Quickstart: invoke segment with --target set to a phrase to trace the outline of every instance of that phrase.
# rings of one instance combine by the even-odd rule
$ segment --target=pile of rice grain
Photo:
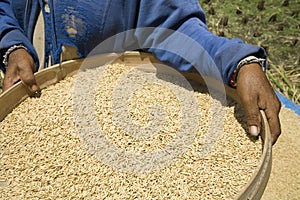
[[[211,105],[215,100],[205,93],[191,91],[198,100],[199,114],[199,128],[189,150],[164,168],[146,173],[132,173],[114,169],[104,164],[87,151],[74,124],[73,109],[72,101],[73,97],[74,77],[69,77],[64,80],[43,90],[40,98],[28,98],[12,111],[0,124],[0,199],[77,199],[81,198],[88,199],[233,199],[242,189],[246,185],[259,163],[261,154],[261,141],[253,142],[247,137],[244,129],[234,116],[244,117],[241,108],[231,102],[231,106],[226,106],[226,118],[222,133],[210,153],[206,156],[199,156],[212,119]],[[162,130],[155,137],[142,140],[123,133],[121,129],[112,125],[112,92],[115,84],[122,73],[130,71],[131,67],[115,64],[106,67],[101,78],[98,82],[97,91],[94,98],[95,102],[95,109],[99,124],[108,140],[119,148],[141,153],[155,151],[163,148],[176,137],[176,132],[181,127],[180,115],[180,105],[171,90],[165,85],[153,83],[146,83],[138,90],[133,91],[131,101],[128,102],[130,115],[134,123],[141,127],[150,122],[149,111],[151,104],[158,103],[164,108],[167,118]],[[95,73],[96,68],[89,71]]]

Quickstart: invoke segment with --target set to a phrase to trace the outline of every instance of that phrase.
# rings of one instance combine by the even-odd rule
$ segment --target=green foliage
[[[206,12],[208,25],[211,31],[218,35],[230,38],[240,38],[248,43],[261,46],[267,50],[268,56],[268,68],[267,75],[272,84],[276,89],[295,102],[300,104],[300,17],[300,1],[276,0],[257,1],[243,0],[217,0],[213,1],[207,0],[203,0],[199,2]],[[228,23],[224,23],[224,19],[228,19]]]

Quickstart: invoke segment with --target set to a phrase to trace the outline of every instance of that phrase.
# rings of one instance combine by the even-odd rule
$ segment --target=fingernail
[[[31,87],[31,91],[35,91],[39,90],[39,87],[35,84],[34,83]]]
[[[250,134],[254,136],[258,136],[259,134],[258,127],[256,126],[250,126]]]

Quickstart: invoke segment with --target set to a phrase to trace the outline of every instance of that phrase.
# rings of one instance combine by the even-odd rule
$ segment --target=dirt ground
[[[300,200],[300,117],[290,110],[283,108],[281,111],[280,116],[282,128],[282,134],[278,140],[278,141],[273,147],[273,151],[272,153],[273,159],[271,175],[266,189],[262,198],[262,200]]]

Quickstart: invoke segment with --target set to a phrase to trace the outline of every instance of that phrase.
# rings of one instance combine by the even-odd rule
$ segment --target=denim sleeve
[[[137,27],[158,27],[159,31],[154,31],[157,33],[147,35],[147,39],[139,40],[144,43],[144,46],[152,46],[146,50],[152,53],[160,60],[167,63],[181,71],[188,71],[195,68],[203,75],[211,76],[217,79],[221,79],[224,83],[229,84],[229,79],[239,61],[248,56],[253,55],[260,58],[266,58],[266,54],[263,48],[256,46],[246,44],[239,38],[231,39],[214,35],[208,29],[206,23],[205,14],[197,0],[187,0],[189,1],[173,0],[168,1],[162,0],[151,1],[145,0],[141,1]],[[139,33],[136,37],[145,37],[145,34]]]
[[[0,69],[4,70],[5,72],[5,67],[3,63],[3,57],[7,49],[14,45],[18,44],[22,44],[27,48],[29,53],[33,56],[36,65],[38,68],[38,59],[37,54],[32,44],[28,38],[26,36],[23,29],[21,28],[17,21],[12,8],[9,0],[2,0],[4,1],[0,1]]]

